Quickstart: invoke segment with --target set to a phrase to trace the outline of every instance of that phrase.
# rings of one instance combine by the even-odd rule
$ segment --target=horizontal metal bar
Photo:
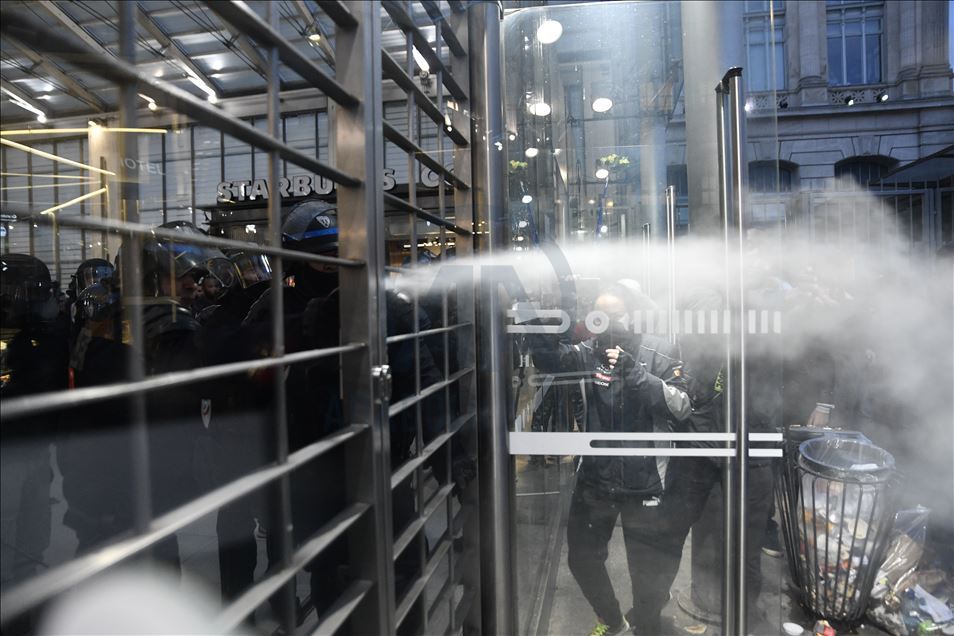
[[[444,41],[448,46],[452,53],[458,57],[466,57],[467,53],[445,18],[438,5],[434,0],[420,0],[423,7],[433,21],[440,29],[440,34]]]
[[[440,72],[442,82],[449,92],[456,100],[467,101],[467,94],[456,81],[452,74],[443,61],[436,53],[430,43],[398,0],[382,0],[381,4],[394,21],[403,31],[411,36],[415,47],[427,62],[431,73]]]
[[[456,372],[446,379],[432,384],[422,390],[418,393],[390,405],[388,413],[388,417],[393,417],[409,407],[426,398],[447,386],[448,386],[475,370],[472,366]]]
[[[214,629],[215,633],[228,633],[241,625],[245,618],[270,598],[350,528],[371,507],[368,503],[358,502],[350,505],[325,524],[291,556],[288,565],[251,587],[223,611],[216,620]]]
[[[390,141],[409,154],[413,155],[415,159],[435,172],[441,175],[450,181],[458,188],[463,190],[467,190],[471,187],[440,162],[436,160],[387,121],[383,121],[384,133],[385,138]]]
[[[73,36],[53,29],[19,11],[0,9],[0,32],[38,44],[38,51],[58,57],[71,64],[111,82],[133,84],[137,91],[155,100],[159,105],[173,110],[262,150],[277,152],[283,159],[342,185],[356,187],[362,185],[360,181],[315,158],[291,147],[253,126],[226,113],[207,101],[169,83],[155,78],[151,73],[142,72],[135,66],[116,58],[102,50],[97,51],[77,42]]]
[[[64,391],[54,391],[6,400],[1,411],[3,422],[18,418],[70,407],[76,407],[106,400],[133,395],[144,392],[176,387],[261,369],[310,361],[330,356],[357,351],[366,346],[360,343],[293,353],[281,356],[242,361],[213,366],[166,373],[135,382],[117,383]]]
[[[460,227],[453,223],[439,217],[411,204],[403,199],[389,193],[384,193],[384,199],[385,203],[399,209],[413,214],[419,218],[446,228],[461,236],[471,236],[473,232]]]
[[[426,524],[443,503],[454,487],[454,482],[445,485],[436,492],[420,512],[417,518],[409,524],[407,528],[395,539],[393,547],[393,560],[397,560],[413,539],[414,536],[423,529]],[[419,483],[417,487],[422,487]]]
[[[397,626],[401,625],[412,607],[426,588],[438,567],[452,545],[452,539],[449,533],[436,547],[421,576],[413,582],[399,604],[395,612],[395,622]]]
[[[326,612],[324,617],[312,633],[313,636],[335,635],[351,616],[354,611],[367,595],[373,586],[372,582],[364,580],[356,580],[350,585]]]
[[[415,81],[411,78],[407,74],[387,51],[382,50],[382,73],[384,78],[392,80],[407,93],[411,94],[424,113],[437,125],[445,128],[449,138],[457,145],[463,147],[468,145],[467,138],[452,124],[449,128],[440,109],[431,100]]]
[[[352,30],[358,26],[358,22],[351,13],[349,9],[339,0],[321,0],[317,3],[319,8],[341,28],[347,30]]]
[[[16,204],[4,206],[4,211],[35,222],[65,227],[111,232],[147,237],[169,239],[181,244],[188,244],[258,253],[280,257],[288,260],[331,264],[347,267],[361,267],[365,265],[363,261],[324,256],[231,239],[182,233],[170,228],[153,227],[148,225],[125,222],[118,219],[102,218],[89,216],[79,217],[56,216],[28,211]]]
[[[276,49],[282,62],[329,97],[344,107],[352,109],[360,105],[360,100],[346,90],[334,79],[323,71],[315,62],[289,43],[288,39],[273,28],[254,12],[243,0],[233,0],[228,2],[217,1],[206,3],[209,8],[244,34],[254,39],[262,45]]]
[[[100,573],[149,548],[190,524],[288,474],[370,428],[367,424],[354,424],[332,434],[289,455],[287,462],[259,470],[233,481],[155,519],[147,533],[113,543],[91,553],[64,563],[22,583],[0,596],[0,623],[4,624],[37,606]]]
[[[426,462],[450,439],[460,430],[467,421],[473,418],[475,414],[472,413],[459,417],[452,423],[448,430],[434,438],[422,451],[420,455],[411,459],[401,466],[392,474],[391,481],[391,490],[395,489],[419,467]]]
[[[386,337],[386,343],[391,344],[422,337],[427,337],[453,331],[472,326],[471,322],[465,322],[449,326],[434,328],[416,332]]]
[[[665,457],[669,456],[692,457],[734,457],[736,452],[733,448],[713,447],[695,447],[683,448],[646,446],[642,447],[622,446],[592,446],[593,441],[639,441],[649,444],[662,440],[649,437],[657,434],[652,433],[539,433],[511,432],[508,436],[508,451],[510,455],[591,456],[640,456]],[[667,437],[673,437],[681,434],[658,434]],[[700,436],[705,434],[690,434]]]

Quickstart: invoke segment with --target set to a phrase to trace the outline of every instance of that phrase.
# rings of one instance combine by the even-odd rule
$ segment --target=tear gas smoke
[[[954,460],[954,267],[949,253],[928,254],[911,241],[913,223],[865,192],[855,192],[847,202],[844,185],[838,188],[844,209],[855,210],[851,219],[815,213],[814,232],[791,221],[787,226],[749,229],[745,237],[741,262],[747,308],[780,312],[780,333],[754,337],[750,353],[775,364],[784,372],[798,365],[832,385],[833,425],[861,431],[895,455],[907,478],[905,505],[919,503],[934,509],[935,522],[954,526]],[[444,264],[473,268],[476,277],[494,268],[515,273],[527,295],[523,299],[542,309],[569,310],[574,321],[583,322],[602,283],[624,281],[652,299],[663,310],[669,303],[667,246],[660,241],[648,246],[638,239],[618,240],[595,239],[595,232],[587,232],[585,239],[518,252],[510,251],[473,259],[457,259]],[[675,308],[684,310],[702,290],[724,295],[726,275],[724,245],[721,237],[689,236],[678,238],[675,245]],[[393,282],[400,288],[424,294],[440,292],[440,266],[420,267]],[[725,345],[725,338],[713,333],[707,338],[692,337],[718,353]],[[783,424],[805,423],[807,412]],[[738,272],[738,256],[728,265],[733,276]],[[683,348],[687,368],[693,363]],[[825,360],[815,368],[813,359]]]

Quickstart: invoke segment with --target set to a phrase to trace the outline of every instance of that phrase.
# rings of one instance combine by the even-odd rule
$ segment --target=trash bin
[[[802,603],[815,614],[828,619],[849,623],[859,620],[864,614],[874,579],[887,545],[891,521],[895,512],[895,493],[898,482],[894,459],[889,453],[874,445],[862,435],[824,435],[802,442],[786,463],[794,468],[788,483],[788,513],[792,524],[789,550],[794,558],[795,581],[799,589]]]
[[[870,444],[870,440],[860,432],[826,428],[799,426],[790,426],[783,431],[784,460],[780,464],[779,475],[775,482],[775,492],[780,519],[784,546],[791,577],[796,587],[801,588],[801,581],[799,575],[797,550],[798,544],[796,540],[797,534],[796,522],[798,518],[795,507],[798,497],[800,480],[798,472],[799,447],[807,440],[825,437],[851,439]]]

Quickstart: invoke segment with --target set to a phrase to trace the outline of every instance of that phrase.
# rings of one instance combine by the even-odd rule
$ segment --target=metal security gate
[[[2,590],[3,627],[29,624],[63,594],[120,565],[141,560],[189,526],[251,496],[264,493],[269,509],[266,526],[275,546],[266,573],[224,606],[214,624],[219,631],[235,629],[268,605],[285,633],[455,633],[480,629],[474,302],[469,276],[446,282],[434,265],[426,287],[419,284],[422,244],[464,257],[473,254],[470,103],[473,66],[468,55],[472,18],[461,1],[322,1],[177,3],[177,10],[211,21],[227,35],[227,48],[248,61],[259,81],[251,92],[267,93],[266,117],[253,127],[237,115],[241,107],[219,108],[221,84],[188,54],[188,37],[176,38],[145,3],[117,2],[105,6],[116,15],[89,29],[57,4],[3,6],[2,32],[6,42],[21,42],[82,101],[116,113],[114,164],[92,166],[31,148],[50,128],[41,126],[25,133],[4,130],[4,148],[69,166],[87,181],[80,196],[47,209],[5,198],[3,220],[32,225],[29,237],[51,234],[58,250],[61,232],[81,232],[85,259],[87,236],[103,239],[98,246],[122,242],[133,256],[120,263],[128,361],[126,381],[73,390],[51,391],[3,399],[3,426],[48,421],[111,400],[124,402],[131,419],[109,423],[128,434],[133,526],[130,533],[58,563],[48,563]],[[168,114],[172,134],[185,121],[197,122],[266,155],[267,182],[274,188],[288,173],[284,161],[335,183],[340,237],[337,257],[282,249],[280,196],[267,197],[268,240],[260,243],[201,235],[184,239],[199,247],[269,256],[273,273],[299,260],[339,269],[340,334],[336,345],[288,351],[282,276],[272,276],[269,300],[271,334],[265,356],[151,375],[143,360],[142,241],[183,241],[182,233],[141,223],[142,198],[136,175],[141,136],[156,132],[145,127],[146,108]],[[257,374],[270,378],[267,456],[255,470],[191,495],[170,509],[155,505],[152,436],[164,423],[151,412],[151,395]],[[330,361],[337,367],[341,411],[339,426],[298,449],[289,444],[287,373],[295,366]],[[281,116],[285,89],[321,91],[312,99],[327,100],[330,142],[327,159],[298,150],[284,140]],[[303,500],[295,496],[294,478],[334,460],[343,493],[337,508],[304,538],[294,530]],[[337,566],[346,573],[330,607],[296,616],[295,579],[329,551],[346,555]],[[404,197],[384,192],[386,147],[406,154],[409,187]],[[189,90],[138,65],[144,50],[180,67]],[[409,263],[389,261],[384,247],[388,227],[406,227]],[[420,204],[415,175],[426,170],[438,175],[437,204],[427,211]],[[391,287],[411,306],[410,328],[389,330]],[[404,121],[385,120],[382,94],[396,87],[405,93]],[[100,97],[65,76],[71,72],[93,75],[115,85]],[[286,27],[293,19],[308,25],[299,39],[289,38]],[[36,429],[41,444],[58,444],[55,432]],[[402,379],[393,375],[397,350],[407,368]],[[392,383],[405,378],[406,394],[392,398]],[[411,431],[395,436],[395,428],[410,425]],[[330,485],[313,484],[316,496]],[[102,40],[113,28],[115,41]]]

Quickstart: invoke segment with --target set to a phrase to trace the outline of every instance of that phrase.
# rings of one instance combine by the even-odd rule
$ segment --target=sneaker
[[[762,552],[773,558],[781,558],[783,551],[779,536],[779,530],[777,526],[773,524],[770,528],[767,529],[763,540]]]
[[[624,634],[630,630],[630,625],[624,616],[620,625],[614,628],[611,627],[599,620],[596,625],[590,633],[589,636],[616,636]]]

